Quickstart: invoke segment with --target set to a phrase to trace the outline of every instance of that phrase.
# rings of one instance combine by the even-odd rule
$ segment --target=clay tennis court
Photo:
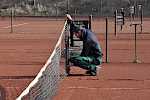
[[[109,47],[109,63],[103,63],[102,68],[98,77],[86,76],[84,74],[85,70],[79,69],[81,68],[72,67],[71,72],[73,75],[65,78],[61,81],[58,92],[56,96],[54,96],[54,100],[149,100],[150,96],[150,83],[149,79],[150,73],[150,48],[149,44],[150,38],[150,31],[149,27],[150,21],[149,19],[145,19],[143,25],[143,33],[137,33],[137,54],[139,59],[142,63],[138,64],[132,63],[134,59],[134,28],[129,27],[126,25],[123,31],[119,31],[117,37],[114,36],[113,25],[112,21],[110,21],[109,26],[109,39],[108,43]],[[0,55],[0,86],[1,94],[4,100],[14,100],[28,85],[35,77],[50,55],[58,39],[64,23],[64,20],[56,20],[48,18],[21,18],[15,19],[13,29],[14,27],[13,33],[10,33],[10,23],[9,18],[5,18],[0,21]],[[95,19],[92,23],[92,29],[96,34],[99,40],[103,50],[104,56],[103,61],[105,62],[105,28],[105,19]]]

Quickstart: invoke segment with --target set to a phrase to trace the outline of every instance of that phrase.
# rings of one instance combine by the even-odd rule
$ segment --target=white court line
[[[18,27],[26,24],[30,24],[28,23],[24,23],[20,24],[12,25],[14,27]],[[7,26],[5,27],[1,27],[1,29],[10,28],[12,26]]]

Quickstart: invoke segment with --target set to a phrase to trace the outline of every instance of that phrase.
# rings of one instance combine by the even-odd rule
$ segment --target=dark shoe
[[[90,70],[86,71],[86,74],[93,76],[97,76],[97,74],[98,74],[101,67],[97,66],[96,65],[95,70]]]
[[[97,74],[97,72],[95,71],[91,71],[91,76],[96,76]]]
[[[86,70],[86,74],[90,75],[91,76],[96,76],[96,71],[92,71],[88,70],[87,72]]]
[[[85,74],[90,74],[91,72],[89,69],[88,72],[87,70]]]

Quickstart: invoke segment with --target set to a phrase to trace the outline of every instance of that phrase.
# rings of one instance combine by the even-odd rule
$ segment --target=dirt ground
[[[137,38],[137,54],[139,61],[140,59],[141,64],[132,63],[134,60],[135,47],[134,49],[135,42],[134,39],[134,28],[129,27],[129,21],[124,27],[123,31],[118,30],[117,38],[114,34],[114,27],[112,21],[109,22],[109,27],[108,34],[109,32],[108,49],[108,56],[109,64],[103,63],[102,68],[98,77],[94,77],[84,76],[85,71],[79,68],[73,67],[71,73],[75,75],[67,77],[61,81],[60,86],[58,93],[54,98],[54,100],[149,100],[150,86],[149,75],[150,77],[150,48],[149,44],[150,38],[150,30],[149,28],[150,20],[146,19],[143,24],[143,33],[139,33],[140,29],[138,29]],[[10,21],[6,18],[1,18],[0,23],[0,85],[0,89],[4,100],[15,100],[15,99],[35,77],[50,55],[56,43],[60,33],[63,26],[64,20],[54,20],[47,18],[19,18],[14,20],[13,25],[13,33],[10,33]],[[92,29],[96,34],[100,42],[104,55],[103,61],[105,62],[106,57],[105,27],[105,20],[101,20],[97,19],[92,21]]]
[[[63,27],[63,25],[64,21],[54,21],[47,19],[38,19],[34,20],[30,19],[19,19],[14,20],[13,33],[10,33],[10,30],[8,18],[0,21],[0,72],[0,86],[4,88],[5,89],[0,90],[1,91],[2,91],[4,96],[6,100],[15,100],[15,99],[35,77],[41,68],[45,63],[49,57],[58,39],[60,33]]]
[[[150,80],[149,82],[150,76],[149,78],[150,72],[150,65],[148,64],[142,64],[124,63],[111,63],[107,64],[103,64],[98,76],[97,77],[89,76],[85,76],[85,70],[83,70],[79,68],[73,67],[71,69],[71,74],[73,75],[66,78],[61,82],[60,87],[58,91],[58,93],[54,98],[54,100],[149,100],[150,96]]]

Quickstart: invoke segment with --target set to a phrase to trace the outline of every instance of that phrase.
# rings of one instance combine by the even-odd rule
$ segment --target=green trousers
[[[94,63],[95,58],[91,56],[92,57],[87,57],[81,56],[78,54],[73,54],[72,56],[71,54],[70,61],[70,62],[74,64],[74,65],[87,70],[96,71],[96,67],[97,65],[98,64]],[[102,59],[100,58],[95,60],[98,60],[100,64],[102,63]]]

